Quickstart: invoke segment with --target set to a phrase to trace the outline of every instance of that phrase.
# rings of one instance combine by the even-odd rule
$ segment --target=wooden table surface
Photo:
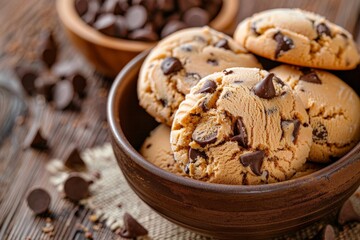
[[[49,235],[42,233],[41,229],[45,224],[45,218],[35,217],[26,205],[25,198],[30,189],[38,185],[46,189],[51,193],[52,199],[51,209],[55,233],[52,239],[85,239],[84,235],[77,232],[77,222],[87,226],[91,226],[88,217],[90,213],[86,210],[81,211],[79,215],[74,215],[75,205],[61,198],[55,189],[49,182],[49,174],[45,169],[46,163],[53,158],[63,158],[62,153],[71,145],[76,145],[81,149],[102,145],[109,140],[107,125],[104,121],[105,108],[93,108],[97,104],[105,101],[104,93],[108,91],[112,81],[96,73],[71,45],[64,34],[55,10],[55,0],[0,0],[0,84],[15,89],[15,94],[0,90],[0,239],[25,239],[29,237],[33,239],[49,239]],[[61,48],[60,61],[71,61],[78,65],[89,79],[88,95],[84,101],[80,112],[68,111],[57,111],[40,99],[33,97],[24,97],[27,109],[27,115],[23,123],[18,119],[14,125],[14,116],[23,110],[21,102],[22,94],[16,90],[17,81],[12,70],[17,64],[30,64],[36,67],[40,67],[36,50],[39,32],[46,29],[53,29]],[[325,16],[330,20],[344,27],[352,33],[360,47],[360,0],[274,0],[270,1],[260,0],[241,0],[238,20],[265,9],[279,7],[297,7],[313,11]],[[30,127],[35,124],[41,124],[44,134],[48,138],[51,150],[45,153],[29,149],[24,150],[21,145]],[[106,228],[94,233],[94,239],[117,239],[116,235]]]

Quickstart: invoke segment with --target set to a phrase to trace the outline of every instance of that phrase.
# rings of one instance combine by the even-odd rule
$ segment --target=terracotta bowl
[[[146,203],[165,218],[181,226],[203,234],[224,239],[265,239],[291,233],[317,221],[340,207],[345,200],[355,191],[360,184],[360,142],[346,156],[317,172],[301,178],[274,184],[254,186],[237,186],[207,183],[177,176],[167,172],[146,161],[137,151],[148,134],[158,124],[139,106],[136,93],[137,75],[147,53],[144,52],[131,61],[118,75],[113,85],[109,96],[107,113],[109,122],[113,149],[119,165],[133,191]]]
[[[128,40],[110,37],[99,32],[84,22],[75,11],[74,0],[57,0],[57,11],[68,37],[77,48],[94,67],[100,72],[110,77],[115,76],[130,60],[141,52],[154,46],[158,42],[148,42]],[[225,32],[235,27],[236,21],[235,21],[239,7],[239,0],[224,0],[222,8],[216,18],[208,24],[215,29]]]

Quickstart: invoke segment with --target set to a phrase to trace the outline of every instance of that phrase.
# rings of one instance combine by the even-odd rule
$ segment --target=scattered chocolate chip
[[[223,70],[224,75],[229,75],[235,72],[232,71],[234,70],[230,70],[224,69],[226,70]]]
[[[203,9],[196,7],[188,10],[184,13],[183,18],[184,22],[190,27],[198,27],[203,26],[208,24],[210,20],[209,14]]]
[[[88,1],[86,0],[76,0],[75,3],[75,8],[78,14],[81,16],[87,12],[88,10]]]
[[[230,50],[230,48],[228,44],[228,40],[224,38],[220,40],[216,43],[215,44],[214,46],[218,48],[223,48],[227,50]]]
[[[148,231],[135,219],[128,213],[125,213],[123,217],[124,226],[121,230],[119,234],[121,237],[128,238],[138,238],[136,237],[144,236],[148,234]]]
[[[72,103],[72,102],[74,95],[74,91],[73,86],[71,82],[67,80],[64,80],[59,82],[54,86],[53,101],[54,104],[57,109],[64,110],[69,107]]]
[[[307,68],[300,68],[300,70],[303,74],[304,75],[300,76],[300,80],[312,83],[318,84],[322,84],[321,80],[320,79],[314,70]]]
[[[184,29],[188,26],[185,23],[177,20],[172,20],[165,24],[161,32],[161,38],[163,38],[173,33],[182,29]]]
[[[41,43],[41,47],[40,51],[41,55],[41,59],[45,65],[49,68],[51,68],[54,63],[56,62],[58,50],[57,45],[57,43],[56,43],[53,35],[52,32],[44,32],[43,34],[42,32],[40,43]]]
[[[87,181],[79,175],[73,173],[68,177],[64,183],[64,192],[66,196],[67,197],[71,200],[74,201],[78,201],[83,199],[89,196],[89,188],[88,190],[89,185],[88,181]]]
[[[274,75],[273,73],[269,73],[266,77],[255,85],[253,89],[255,95],[261,98],[267,99],[271,99],[275,97],[276,95],[275,87],[274,86],[273,81]]]
[[[70,77],[70,80],[73,86],[74,91],[81,97],[83,97],[85,94],[86,87],[87,85],[87,81],[85,77],[81,74],[80,73],[76,73]]]
[[[331,32],[327,25],[325,23],[321,23],[316,26],[317,33],[319,36],[319,37],[324,34],[330,37],[331,37]]]
[[[36,93],[36,89],[35,82],[38,77],[38,74],[32,69],[27,67],[19,66],[18,66],[15,68],[15,72],[19,79],[23,87],[27,94],[32,95],[33,95]]]
[[[131,31],[137,29],[138,29],[144,26],[146,22],[148,17],[146,9],[142,6],[140,5],[136,5],[131,7],[126,11],[125,17],[127,24],[127,28]]]
[[[174,73],[176,73],[182,69],[183,69],[183,66],[181,62],[178,58],[172,57],[168,57],[164,59],[161,65],[161,70],[163,71],[164,75],[168,75]]]
[[[229,139],[232,141],[237,141],[239,146],[246,147],[247,147],[247,135],[246,130],[241,117],[238,117],[236,121],[234,127],[234,136]]]
[[[252,153],[242,154],[244,155],[240,156],[240,160],[241,164],[245,167],[250,166],[250,168],[255,175],[260,176],[261,176],[261,168],[265,155],[264,151],[260,150],[261,151],[250,152]]]
[[[343,225],[347,223],[348,222],[355,221],[360,222],[360,213],[356,212],[354,208],[353,203],[348,199],[341,208],[338,217],[338,223],[341,225]]]
[[[288,127],[289,125],[293,124],[292,141],[294,144],[297,140],[297,139],[299,132],[301,123],[300,122],[297,118],[296,120],[285,120],[281,122],[281,125],[283,129]]]
[[[326,127],[321,123],[318,123],[313,129],[312,133],[312,137],[314,142],[322,142],[326,141],[328,134]]]
[[[44,150],[48,149],[47,139],[43,137],[41,131],[39,127],[33,127],[29,132],[24,141],[24,147],[29,147],[40,150]]]
[[[213,66],[218,66],[219,65],[217,60],[215,59],[209,59],[208,58],[207,63]]]
[[[56,83],[56,80],[51,78],[45,77],[40,77],[42,78],[38,78],[35,83],[37,92],[42,95],[43,95],[46,100],[50,102],[53,98],[53,90]]]
[[[186,73],[185,80],[188,81],[196,83],[201,79],[201,76],[197,73]]]
[[[203,85],[200,90],[195,93],[214,93],[216,91],[217,85],[213,80],[207,80]]]
[[[69,168],[73,170],[80,171],[86,169],[86,165],[82,158],[81,157],[79,151],[76,147],[72,147],[68,153],[66,159],[65,157],[64,165]]]
[[[202,147],[204,147],[209,144],[215,143],[217,140],[217,134],[218,134],[217,130],[209,129],[196,128],[193,133],[192,135],[192,139]]]
[[[141,41],[157,41],[159,37],[158,37],[157,33],[151,30],[145,29],[138,29],[129,34],[129,39]]]
[[[39,188],[35,188],[37,189],[34,189],[28,194],[27,199],[27,203],[29,208],[36,214],[41,214],[46,212],[49,208],[51,200],[51,198],[49,194],[46,190]]]
[[[292,40],[288,37],[283,35],[281,32],[277,32],[273,37],[276,42],[277,42],[277,46],[275,52],[275,59],[276,59],[284,52],[288,51],[293,48],[294,48],[294,44]]]
[[[315,240],[335,240],[336,238],[336,236],[334,228],[330,225],[326,225],[324,228],[319,231],[319,233],[312,238],[310,239]]]
[[[206,160],[208,158],[206,154],[205,153],[200,151],[196,149],[190,148],[188,153],[190,161],[190,163],[193,163],[197,161],[199,157],[204,159]]]

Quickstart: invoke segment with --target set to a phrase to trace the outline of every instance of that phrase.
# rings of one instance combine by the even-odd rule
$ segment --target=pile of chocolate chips
[[[104,34],[114,37],[122,38],[141,41],[156,41],[176,31],[189,27],[198,27],[206,25],[219,13],[222,5],[222,0],[75,0],[75,7],[78,13],[85,22]]]

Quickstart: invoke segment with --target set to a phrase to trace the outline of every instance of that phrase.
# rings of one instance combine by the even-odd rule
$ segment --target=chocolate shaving
[[[240,160],[241,164],[245,167],[250,166],[250,168],[255,175],[260,176],[261,176],[261,167],[265,156],[265,152],[261,150],[259,151],[257,151],[245,154],[241,156],[240,155]]]

